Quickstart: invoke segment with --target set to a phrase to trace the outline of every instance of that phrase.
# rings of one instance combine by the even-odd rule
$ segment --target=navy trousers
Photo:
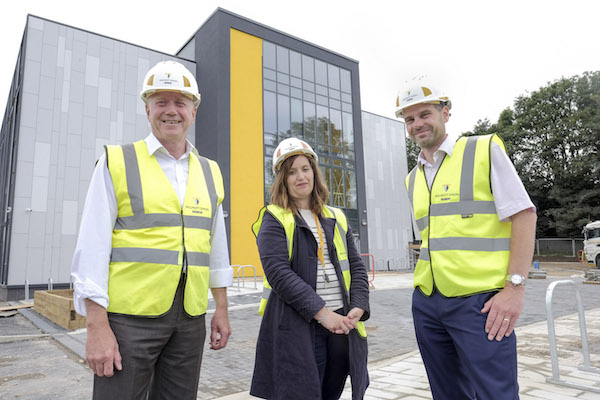
[[[349,347],[348,336],[343,334],[335,334],[330,332],[320,325],[317,325],[315,335],[315,356],[319,372],[322,391],[322,400],[335,400],[339,399],[343,391],[347,377],[349,373]],[[341,314],[342,309],[335,311]]]
[[[516,337],[514,332],[508,337],[503,338],[500,342],[488,340],[484,329],[487,315],[480,312],[484,304],[495,293],[484,293],[466,297],[446,298],[436,290],[430,297],[425,296],[418,287],[413,294],[412,308],[415,331],[419,347],[427,373],[434,400],[464,400],[468,399],[487,400],[518,400]]]

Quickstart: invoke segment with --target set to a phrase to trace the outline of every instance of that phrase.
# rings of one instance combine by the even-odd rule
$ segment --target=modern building
[[[277,142],[289,136],[304,138],[316,151],[331,192],[330,204],[344,209],[363,254],[371,253],[377,269],[408,269],[408,243],[413,237],[403,179],[407,172],[403,123],[360,111],[359,62],[218,8],[174,56],[29,15],[0,134],[0,212],[2,224],[0,243],[0,299],[23,298],[26,281],[30,290],[46,288],[50,279],[56,288],[69,286],[71,261],[76,242],[79,222],[93,168],[106,143],[129,143],[143,138],[151,131],[138,93],[143,76],[156,62],[166,59],[178,60],[195,73],[203,99],[189,137],[203,155],[216,160],[222,168],[226,193],[224,204],[233,265],[254,265],[259,275],[263,274],[250,225],[256,220],[258,211],[268,200],[268,191],[272,183],[271,160]],[[253,273],[248,266],[244,271],[246,276]]]

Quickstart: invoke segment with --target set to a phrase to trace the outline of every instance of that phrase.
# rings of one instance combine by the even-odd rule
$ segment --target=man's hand
[[[229,338],[231,334],[231,329],[228,317],[228,309],[226,288],[213,288],[211,289],[216,305],[216,310],[211,321],[210,349],[214,350],[218,350],[226,347]]]
[[[507,337],[512,333],[516,323],[522,311],[524,304],[525,286],[514,287],[508,282],[505,288],[485,303],[481,313],[488,313],[485,326],[485,331],[488,335],[488,340],[494,340],[501,341],[503,337]]]
[[[87,318],[86,358],[93,373],[101,377],[111,377],[114,373],[113,365],[118,371],[122,370],[122,359],[115,336],[109,325],[106,311],[103,307],[86,298]]]

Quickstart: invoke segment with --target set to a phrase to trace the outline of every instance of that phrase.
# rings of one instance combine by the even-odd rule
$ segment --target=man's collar
[[[440,151],[447,154],[447,155],[451,156],[453,151],[456,140],[447,135],[445,139],[440,146],[434,153],[434,164],[435,162],[436,154],[439,154]],[[417,165],[421,166],[422,165],[430,165],[430,163],[425,159],[423,155],[422,149],[418,157],[418,161]]]
[[[155,154],[155,152],[160,150],[166,154],[170,154],[168,152],[152,132],[144,139],[147,146],[150,157]],[[186,139],[186,151],[182,157],[182,158],[186,158],[190,152],[194,152],[198,156],[199,154],[196,148]]]

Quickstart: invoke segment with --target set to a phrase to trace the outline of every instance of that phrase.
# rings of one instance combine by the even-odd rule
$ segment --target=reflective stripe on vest
[[[118,213],[113,232],[111,260],[109,268],[109,312],[129,315],[156,316],[166,313],[170,308],[181,276],[183,265],[187,265],[184,293],[184,308],[187,314],[195,316],[206,313],[209,272],[209,257],[216,210],[223,199],[224,193],[221,174],[217,164],[190,152],[188,180],[183,206],[154,156],[150,156],[144,140],[132,144],[106,147],[107,161],[117,199]]]
[[[498,220],[490,182],[490,149],[492,140],[504,149],[504,143],[495,135],[460,138],[456,143],[451,156],[446,155],[434,179],[430,190],[422,168],[415,167],[406,178],[406,184],[417,225],[422,237],[421,251],[415,272],[414,286],[420,288],[425,294],[430,295],[435,285],[441,293],[448,297],[461,296],[502,288],[505,280],[510,250],[510,223],[502,223]]]
[[[336,223],[334,231],[334,246],[344,281],[345,292],[348,303],[350,302],[350,288],[351,278],[346,235],[348,229],[347,220],[343,212],[335,207],[325,206],[323,209],[323,213],[326,217],[335,219]],[[295,219],[293,213],[285,210],[275,205],[269,205],[260,210],[258,219],[252,226],[253,233],[257,236],[259,232],[265,212],[268,211],[283,227],[286,234],[286,239],[288,247],[288,257],[291,262],[293,254],[293,238],[295,227]],[[259,308],[259,314],[263,315],[269,298],[273,289],[268,282],[265,274],[263,277],[263,292]],[[367,336],[363,321],[357,322],[357,331],[363,337]]]

